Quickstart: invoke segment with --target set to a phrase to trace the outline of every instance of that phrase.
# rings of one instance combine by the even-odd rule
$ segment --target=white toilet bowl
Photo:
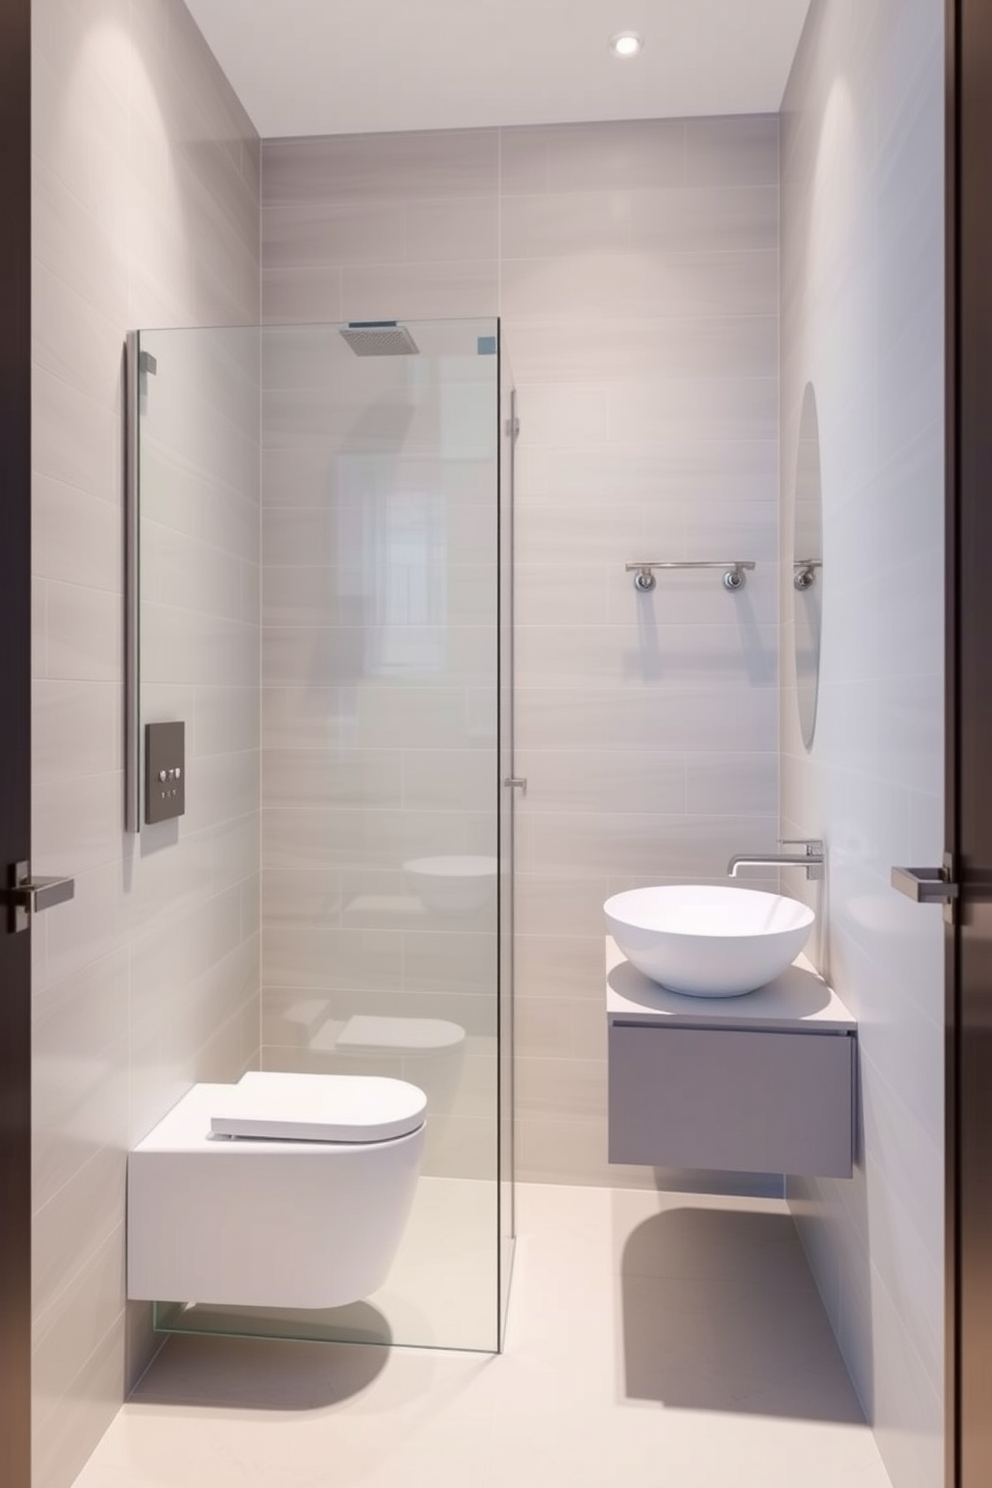
[[[193,1087],[128,1157],[128,1296],[136,1299],[297,1308],[335,1308],[366,1297],[384,1283],[403,1233],[415,1191],[424,1142],[426,1098],[408,1082],[374,1077],[250,1072],[236,1085],[201,1084]]]

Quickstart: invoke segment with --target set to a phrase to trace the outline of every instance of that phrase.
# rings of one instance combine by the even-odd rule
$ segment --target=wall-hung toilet
[[[422,1091],[407,1082],[377,1077],[250,1072],[236,1085],[195,1085],[128,1156],[128,1296],[137,1299],[288,1308],[331,1308],[362,1300],[384,1283],[403,1234],[416,1187],[424,1143],[426,1100]]]

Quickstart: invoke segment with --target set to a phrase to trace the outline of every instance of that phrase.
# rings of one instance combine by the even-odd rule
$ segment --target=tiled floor
[[[527,1185],[519,1188],[519,1238],[506,1351],[500,1358],[437,1351],[199,1338],[171,1339],[81,1475],[75,1488],[590,1488],[888,1488],[888,1482],[830,1333],[783,1203],[773,1201]]]

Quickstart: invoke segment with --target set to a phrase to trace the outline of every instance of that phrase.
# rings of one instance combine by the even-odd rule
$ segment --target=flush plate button
[[[145,735],[146,786],[145,823],[154,824],[182,816],[185,812],[185,725],[181,722],[146,724]]]

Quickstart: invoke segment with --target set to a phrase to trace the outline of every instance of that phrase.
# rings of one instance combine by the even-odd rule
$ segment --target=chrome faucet
[[[805,854],[746,854],[736,855],[730,859],[727,869],[728,876],[736,878],[741,867],[779,866],[799,866],[805,868],[807,880],[818,879],[823,877],[824,845],[821,839],[780,839],[780,845],[805,847]]]

